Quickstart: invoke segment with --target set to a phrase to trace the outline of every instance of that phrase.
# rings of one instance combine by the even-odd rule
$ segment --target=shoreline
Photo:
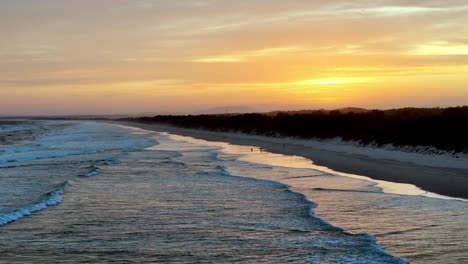
[[[256,146],[270,152],[279,154],[301,156],[312,160],[314,164],[327,167],[333,170],[345,173],[355,174],[365,176],[377,180],[381,180],[399,183],[405,183],[412,184],[424,190],[442,195],[458,198],[468,199],[468,169],[462,168],[457,168],[435,167],[393,160],[373,158],[369,156],[345,153],[329,150],[318,149],[298,144],[291,143],[286,140],[279,142],[275,139],[276,143],[265,138],[263,141],[261,137],[248,135],[236,136],[232,134],[202,130],[188,129],[165,125],[123,121],[113,121],[112,123],[124,125],[160,132],[166,132],[211,141],[220,141],[238,145]]]

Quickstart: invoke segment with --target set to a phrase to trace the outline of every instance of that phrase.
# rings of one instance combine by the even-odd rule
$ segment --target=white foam
[[[324,139],[303,139],[292,137],[270,137],[251,134],[232,132],[219,132],[190,129],[183,129],[197,133],[218,136],[224,136],[237,139],[246,140],[259,140],[265,142],[273,143],[278,145],[287,144],[309,147],[313,149],[330,151],[355,155],[360,155],[374,159],[389,160],[412,163],[419,165],[436,167],[451,168],[468,169],[468,154],[464,153],[459,153],[451,151],[445,151],[437,149],[432,146],[395,146],[391,144],[380,146],[373,144],[364,145],[358,141],[345,141],[340,138]]]
[[[224,142],[207,141],[186,136],[177,135],[163,132],[161,134],[169,136],[172,140],[189,142],[195,144],[221,147],[223,152],[230,154],[240,155],[239,160],[261,164],[276,166],[295,168],[308,169],[329,173],[333,175],[352,178],[367,181],[373,183],[385,193],[403,195],[421,196],[438,199],[453,200],[468,202],[467,199],[453,197],[441,195],[423,190],[415,185],[373,179],[365,176],[335,171],[327,167],[315,165],[311,160],[303,157],[271,153],[263,150],[260,154],[257,152],[251,152],[252,148],[258,149],[259,147],[235,145]]]
[[[35,212],[45,209],[50,206],[59,205],[63,200],[62,195],[64,191],[62,188],[49,193],[44,200],[41,201],[32,205],[17,209],[13,211],[8,213],[0,214],[0,226],[7,224],[11,222],[16,221],[26,216],[28,216]]]
[[[0,154],[0,167],[11,166],[7,163],[18,162],[22,162],[66,157],[68,156],[85,155],[101,153],[106,151],[119,150],[137,150],[151,145],[150,140],[143,140],[142,138],[130,137],[125,137],[111,125],[102,123],[86,122],[68,122],[67,124],[73,124],[75,125],[62,130],[53,131],[37,138],[35,142],[30,144],[1,149]]]
[[[96,171],[92,171],[84,173],[83,173],[78,176],[85,177],[92,177],[98,175],[98,172]]]

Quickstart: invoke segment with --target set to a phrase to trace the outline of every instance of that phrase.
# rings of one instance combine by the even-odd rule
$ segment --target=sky
[[[425,1],[421,0],[255,0],[243,1],[221,0],[17,0],[0,0],[0,115],[113,114],[153,112],[194,112],[215,107],[245,106],[256,111],[334,108],[351,106],[383,109],[412,106],[423,107],[468,105],[468,0]]]

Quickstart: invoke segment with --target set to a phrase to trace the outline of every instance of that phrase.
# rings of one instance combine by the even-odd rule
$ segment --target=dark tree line
[[[390,143],[399,146],[432,146],[442,150],[447,150],[468,153],[468,106],[463,107],[443,108],[409,108],[380,111],[380,110],[353,112],[343,112],[339,110],[327,111],[278,112],[267,114],[239,114],[174,116],[168,115],[127,119],[133,121],[167,124],[181,127],[219,131],[235,131],[270,136],[290,136],[304,138],[319,138],[324,139],[328,138],[341,137],[345,140],[359,140],[365,144],[374,143],[381,145]]]

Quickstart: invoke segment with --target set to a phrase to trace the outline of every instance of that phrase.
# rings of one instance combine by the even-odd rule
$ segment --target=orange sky
[[[214,107],[246,106],[255,110],[335,108],[349,106],[372,108],[385,108],[409,106],[447,106],[468,104],[468,1],[383,0],[379,1],[298,0],[294,1],[266,0],[235,1],[227,0],[191,0],[177,1],[155,0],[16,0],[0,2],[0,114],[38,114],[176,112],[197,111]]]

